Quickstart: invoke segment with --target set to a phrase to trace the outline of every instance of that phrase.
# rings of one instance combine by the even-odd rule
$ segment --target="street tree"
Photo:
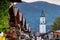
[[[60,16],[58,17],[57,17],[51,26],[50,30],[56,30],[60,29]]]
[[[8,10],[10,5],[10,1],[8,0],[0,0],[0,32],[5,31],[3,30],[9,31],[9,26],[7,18],[9,17],[9,15]]]

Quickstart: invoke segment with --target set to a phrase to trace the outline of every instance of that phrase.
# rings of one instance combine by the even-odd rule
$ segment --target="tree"
[[[8,10],[10,5],[10,1],[8,0],[0,0],[0,32],[4,31],[4,30],[8,31],[9,30],[9,26],[7,18],[9,17],[9,15]]]
[[[49,30],[55,30],[60,29],[60,16],[58,17],[57,17],[51,26],[51,29]]]

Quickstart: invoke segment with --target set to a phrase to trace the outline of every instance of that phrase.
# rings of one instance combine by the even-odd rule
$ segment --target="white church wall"
[[[46,25],[40,25],[40,26],[39,30],[40,28],[39,32],[42,33],[46,33]]]

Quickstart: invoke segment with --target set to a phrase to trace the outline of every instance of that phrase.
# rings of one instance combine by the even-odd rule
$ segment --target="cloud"
[[[39,1],[43,1],[48,2],[53,4],[60,5],[60,0],[21,0],[29,3]]]
[[[60,0],[43,0],[45,1],[53,4],[60,5]]]
[[[30,2],[40,1],[42,0],[21,0],[23,1],[31,3]]]
[[[23,0],[22,1],[28,2],[32,2],[34,1],[28,0]]]

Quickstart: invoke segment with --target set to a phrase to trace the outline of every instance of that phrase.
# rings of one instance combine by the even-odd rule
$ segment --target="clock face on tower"
[[[41,24],[45,24],[45,17],[40,17],[40,22]]]

